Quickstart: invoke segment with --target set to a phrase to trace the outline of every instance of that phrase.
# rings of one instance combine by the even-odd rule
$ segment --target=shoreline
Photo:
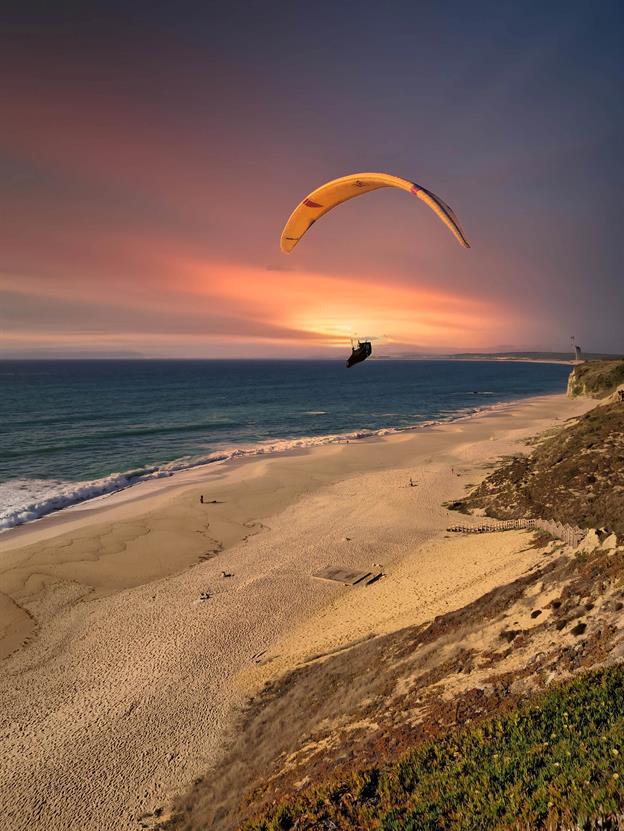
[[[16,531],[13,546],[1,539],[0,595],[19,605],[29,620],[28,642],[4,660],[0,691],[4,703],[0,763],[5,783],[0,805],[7,829],[136,828],[141,817],[169,804],[172,797],[221,758],[235,713],[263,683],[313,655],[341,648],[354,640],[424,620],[464,604],[529,567],[536,553],[526,547],[530,534],[516,532],[469,540],[446,539],[449,513],[441,503],[461,497],[467,486],[476,484],[499,457],[521,450],[529,438],[591,408],[595,402],[557,395],[532,398],[463,420],[373,440],[321,446],[304,452],[241,460],[206,471],[192,470],[169,487],[134,489],[103,501],[97,509],[81,506]],[[329,563],[361,570],[380,562],[385,577],[370,587],[352,588],[313,579],[312,574]],[[19,621],[14,621],[13,644],[19,646]],[[199,503],[199,494],[218,502]],[[0,621],[11,615],[1,606]]]
[[[531,396],[493,403],[472,409],[468,412],[458,410],[456,415],[443,419],[432,419],[410,425],[396,427],[388,426],[375,429],[365,428],[347,433],[313,435],[296,438],[282,438],[251,445],[213,451],[205,457],[189,457],[187,462],[184,457],[159,464],[144,466],[144,473],[129,472],[114,472],[94,480],[87,480],[71,483],[69,493],[52,497],[42,503],[35,503],[16,510],[13,515],[0,520],[0,549],[7,538],[14,539],[16,530],[81,508],[98,507],[101,501],[132,490],[138,500],[145,494],[134,491],[152,483],[162,482],[162,489],[166,489],[169,481],[174,488],[183,475],[197,471],[202,472],[215,466],[220,468],[237,462],[309,451],[318,447],[347,444],[353,441],[377,440],[387,436],[404,434],[474,418],[501,408],[512,407],[533,399],[559,395],[559,393],[550,393],[543,396]],[[90,495],[81,495],[92,490],[101,491]],[[66,498],[66,503],[57,507],[58,501]],[[26,518],[18,519],[25,513],[32,514]]]
[[[402,358],[390,356],[373,356],[372,360],[379,361],[431,361],[466,362],[491,363],[531,363],[568,365],[575,366],[578,362],[573,359],[540,358],[520,357],[457,357],[442,356],[438,357],[434,356],[422,357],[406,357]]]

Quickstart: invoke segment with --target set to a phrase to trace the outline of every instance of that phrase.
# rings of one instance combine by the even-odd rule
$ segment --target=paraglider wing
[[[384,187],[395,187],[413,194],[426,203],[448,227],[462,246],[470,248],[456,217],[451,208],[432,192],[411,181],[383,173],[360,173],[339,178],[326,183],[309,194],[297,207],[290,216],[282,233],[280,243],[282,251],[289,254],[314,222],[334,207],[348,200]]]

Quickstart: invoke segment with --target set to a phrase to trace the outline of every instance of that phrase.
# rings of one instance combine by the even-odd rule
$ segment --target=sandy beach
[[[0,653],[3,657],[1,682],[0,809],[6,831],[29,829],[136,829],[142,818],[168,805],[170,798],[218,760],[233,715],[246,697],[267,680],[309,656],[335,650],[362,637],[422,621],[462,605],[533,567],[537,555],[524,531],[455,538],[444,530],[458,518],[442,506],[482,479],[496,459],[521,450],[527,439],[591,408],[593,401],[550,395],[500,407],[469,419],[386,437],[198,468],[168,479],[145,483],[109,497],[95,500],[0,535]],[[371,586],[348,587],[312,578],[312,573],[329,564],[369,570],[378,565],[384,577]]]

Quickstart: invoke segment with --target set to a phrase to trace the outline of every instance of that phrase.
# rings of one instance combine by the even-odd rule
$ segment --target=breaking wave
[[[266,455],[333,444],[343,444],[347,442],[408,432],[445,423],[460,421],[485,412],[509,406],[511,401],[486,407],[472,408],[457,411],[451,416],[404,426],[375,429],[362,429],[347,433],[321,435],[264,442],[251,446],[241,446],[215,451],[205,455],[188,456],[163,464],[143,467],[109,475],[95,480],[79,482],[35,479],[14,479],[0,483],[0,532],[41,518],[60,510],[89,500],[119,492],[142,482],[170,477],[180,472],[206,465],[226,462],[233,459]]]

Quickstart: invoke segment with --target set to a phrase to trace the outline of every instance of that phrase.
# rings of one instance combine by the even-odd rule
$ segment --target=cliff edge
[[[598,399],[602,399],[615,393],[620,386],[624,385],[624,360],[619,359],[615,360],[605,360],[587,361],[574,367],[569,377],[567,391],[569,397],[585,396]]]

